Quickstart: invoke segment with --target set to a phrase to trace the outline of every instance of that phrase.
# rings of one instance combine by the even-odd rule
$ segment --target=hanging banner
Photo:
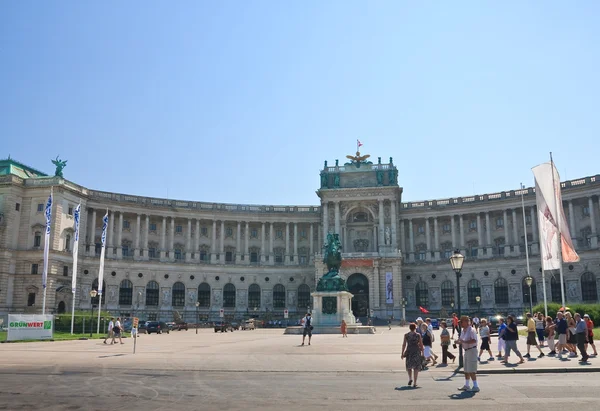
[[[7,341],[35,340],[53,339],[53,315],[35,315],[13,314],[8,314],[8,328]]]
[[[393,304],[393,276],[392,272],[386,272],[386,283],[385,281],[386,287],[386,303],[389,304]]]

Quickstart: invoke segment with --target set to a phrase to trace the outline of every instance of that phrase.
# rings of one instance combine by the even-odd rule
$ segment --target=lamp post
[[[406,310],[407,301],[405,297],[403,297],[401,302],[402,310],[402,326],[405,326],[406,324]]]
[[[459,250],[455,250],[454,254],[450,258],[450,262],[452,269],[456,272],[457,295],[457,313],[459,320],[458,332],[460,338],[461,328],[460,320],[461,314],[461,310],[460,287],[460,280],[461,272],[463,265],[465,257],[461,254]],[[459,347],[459,368],[463,368],[463,349],[461,344]]]
[[[481,298],[480,296],[476,296],[475,299],[477,303],[477,309],[478,311],[477,315],[480,316],[480,306]]]
[[[529,290],[530,309],[530,313],[533,315],[532,296],[532,292],[531,288],[533,283],[533,279],[529,274],[525,279],[527,285]]]
[[[92,338],[93,324],[93,310],[94,306],[92,301],[91,303],[91,307],[90,324],[90,338]],[[89,294],[92,299],[96,297],[98,294],[97,290],[92,289]]]
[[[196,308],[196,320],[197,318],[196,325],[196,334],[198,334],[199,318],[199,308],[200,304],[198,300],[195,304]]]

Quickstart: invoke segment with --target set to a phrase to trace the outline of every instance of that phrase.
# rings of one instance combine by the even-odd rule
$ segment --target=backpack
[[[313,325],[312,327],[311,322],[312,318],[311,317],[307,317],[306,320],[305,326],[311,330],[313,329]]]

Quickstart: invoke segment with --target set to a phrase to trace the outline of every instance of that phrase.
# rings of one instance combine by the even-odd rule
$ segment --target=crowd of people
[[[440,343],[442,354],[441,364],[446,365],[450,359],[454,363],[457,356],[450,351],[450,345],[455,349],[460,345],[463,351],[463,361],[465,384],[458,389],[463,391],[478,392],[477,371],[478,364],[488,361],[500,360],[502,364],[507,364],[512,353],[518,357],[518,364],[524,363],[526,358],[530,358],[532,346],[538,353],[538,359],[547,356],[562,359],[564,354],[576,359],[579,350],[580,363],[587,363],[588,359],[597,355],[593,332],[594,324],[589,315],[573,314],[567,311],[559,311],[555,318],[538,313],[526,315],[527,338],[526,343],[527,351],[524,356],[517,345],[519,338],[519,332],[515,318],[511,315],[498,320],[497,356],[494,358],[491,330],[487,320],[474,317],[463,316],[459,318],[455,312],[452,317],[452,335],[445,320],[440,323]],[[433,350],[435,339],[431,318],[419,318],[409,325],[409,332],[405,334],[402,349],[402,357],[405,361],[406,369],[409,377],[408,386],[417,387],[418,373],[429,365],[437,365],[439,357]],[[481,359],[485,352],[489,357]],[[543,351],[547,346],[548,352]]]

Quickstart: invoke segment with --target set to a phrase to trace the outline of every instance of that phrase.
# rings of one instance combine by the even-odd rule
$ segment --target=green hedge
[[[573,315],[576,313],[580,313],[581,315],[588,314],[596,326],[600,321],[600,304],[567,303],[569,310]],[[557,303],[547,303],[548,311],[548,315],[555,319],[556,314],[562,305]],[[533,311],[536,312],[540,312],[544,313],[544,307],[543,303],[534,306]]]
[[[97,327],[98,313],[96,309],[92,314],[88,311],[76,311],[74,321],[74,333],[89,333],[90,329],[90,320],[92,323],[92,330],[95,334]],[[54,326],[56,332],[70,332],[71,326],[71,313],[60,314],[55,315],[55,321]],[[110,320],[110,313],[102,311],[100,321],[100,333],[102,334],[106,332],[107,325]]]

